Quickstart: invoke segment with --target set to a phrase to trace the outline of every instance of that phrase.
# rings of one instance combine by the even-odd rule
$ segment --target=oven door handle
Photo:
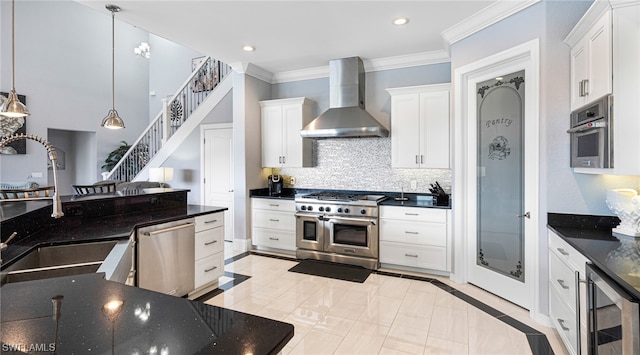
[[[325,218],[325,221],[328,221],[329,223],[344,222],[354,222],[359,225],[367,225],[371,224],[376,225],[377,220],[372,218],[360,218],[338,217],[334,217],[332,218]]]
[[[600,119],[586,123],[580,125],[567,130],[567,133],[575,133],[587,131],[589,130],[602,128],[607,127],[607,122],[605,122],[604,118],[600,118]]]
[[[321,215],[305,213],[295,213],[295,217],[297,218],[316,219],[321,221],[323,220],[323,216]]]

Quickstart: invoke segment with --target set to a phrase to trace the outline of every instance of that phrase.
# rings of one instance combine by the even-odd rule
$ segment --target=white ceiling
[[[446,55],[448,48],[442,34],[444,30],[449,43],[465,32],[453,31],[452,27],[469,28],[471,32],[491,15],[495,17],[497,8],[503,9],[506,3],[512,10],[514,3],[525,4],[533,0],[441,0],[387,1],[332,1],[328,0],[312,1],[223,1],[207,0],[193,1],[109,0],[77,0],[81,3],[109,15],[104,5],[111,3],[120,6],[122,10],[115,15],[117,19],[230,64],[252,64],[270,73],[279,73],[326,66],[331,59],[355,56],[360,56],[365,62],[385,58],[424,54]],[[405,26],[392,25],[393,18],[401,16],[408,17],[411,21]],[[257,49],[253,52],[246,52],[241,49],[245,45],[252,45]]]

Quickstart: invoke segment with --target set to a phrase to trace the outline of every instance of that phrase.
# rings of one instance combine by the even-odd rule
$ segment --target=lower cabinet
[[[451,263],[450,248],[451,244],[450,211],[443,209],[420,208],[415,207],[381,206],[380,211],[380,263],[385,264],[447,272],[451,271]]]
[[[195,218],[195,271],[194,275],[195,289],[190,295],[206,289],[217,287],[218,280],[224,273],[224,212],[217,213],[199,216]]]
[[[295,202],[292,200],[282,200],[258,198],[252,198],[252,243],[258,249],[275,249],[290,252],[296,250],[296,235]]]
[[[549,299],[550,317],[553,324],[570,354],[587,354],[587,343],[586,287],[585,280],[585,264],[588,259],[578,252],[554,232],[549,229],[548,234],[549,260]]]

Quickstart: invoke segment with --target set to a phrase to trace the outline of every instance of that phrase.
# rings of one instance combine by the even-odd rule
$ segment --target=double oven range
[[[382,195],[356,194],[325,192],[317,192],[296,197],[296,258],[301,259],[314,259],[361,266],[373,270],[378,269],[379,261],[378,203],[387,198]]]

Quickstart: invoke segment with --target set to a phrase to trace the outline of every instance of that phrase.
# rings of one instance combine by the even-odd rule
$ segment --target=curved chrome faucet
[[[33,140],[42,144],[46,149],[52,165],[54,184],[54,193],[52,198],[53,202],[53,208],[52,217],[57,218],[64,216],[62,209],[58,186],[57,172],[57,168],[56,164],[57,156],[56,152],[52,145],[45,139],[35,135],[27,134],[14,134],[14,135],[7,137],[0,142],[0,148],[1,148],[15,141],[25,139]]]

